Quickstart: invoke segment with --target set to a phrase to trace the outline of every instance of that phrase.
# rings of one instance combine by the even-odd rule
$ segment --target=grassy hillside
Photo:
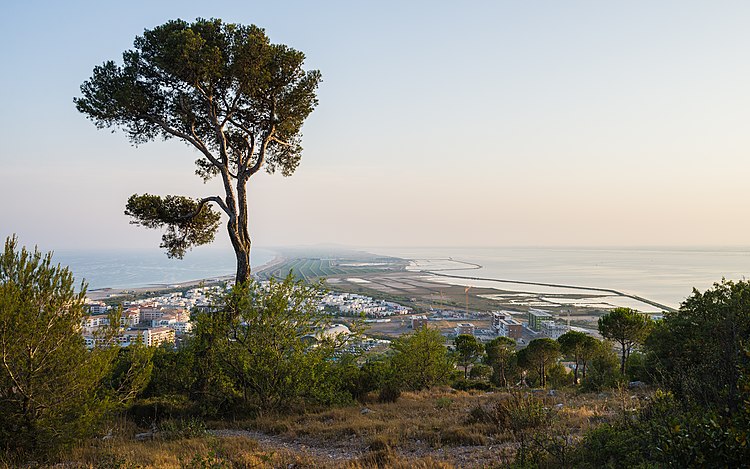
[[[157,467],[161,468],[206,467],[298,467],[321,468],[397,467],[502,467],[512,462],[523,436],[529,452],[548,452],[552,442],[564,450],[580,439],[584,432],[602,423],[622,419],[648,399],[648,393],[630,394],[624,391],[604,394],[581,394],[526,390],[519,394],[471,392],[441,388],[405,394],[395,403],[370,403],[330,409],[313,409],[285,415],[267,414],[251,420],[206,422],[205,427],[189,422],[174,421],[148,441],[135,441],[138,430],[130,423],[115,429],[111,438],[89,441],[68,453],[59,461],[67,467]],[[508,412],[517,420],[540,409],[545,418],[523,430],[507,420]],[[538,408],[527,408],[528,402],[540,404]],[[565,458],[564,454],[553,457]]]

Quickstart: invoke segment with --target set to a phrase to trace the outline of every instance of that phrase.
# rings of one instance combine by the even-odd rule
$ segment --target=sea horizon
[[[609,288],[641,296],[676,308],[696,288],[702,291],[725,278],[729,280],[740,280],[750,276],[750,247],[704,246],[655,247],[651,246],[531,247],[341,247],[342,250],[355,250],[409,260],[449,258],[479,264],[480,268],[451,270],[452,274],[514,281],[552,283],[584,287]],[[195,280],[225,277],[235,273],[235,259],[233,251],[227,248],[198,249],[187,253],[182,260],[168,259],[161,250],[145,248],[123,248],[119,249],[63,249],[55,251],[53,262],[69,266],[78,283],[85,278],[89,290],[109,288],[137,288],[158,285],[171,285]],[[284,247],[258,247],[252,249],[251,266],[256,269],[284,254]],[[444,283],[492,286],[513,291],[526,291],[529,287],[520,285],[489,283],[443,278]]]
[[[198,249],[186,253],[183,259],[169,259],[164,252],[158,249],[140,248],[117,248],[113,249],[62,249],[54,251],[53,263],[68,266],[78,283],[85,279],[89,290],[139,288],[160,285],[172,285],[191,281],[224,277],[234,275],[236,271],[236,261],[234,253],[231,249],[219,248]],[[271,261],[279,254],[275,251],[262,248],[253,248],[251,255],[251,268],[258,268]]]
[[[678,246],[666,248],[629,246],[617,247],[497,247],[475,248],[368,248],[379,254],[410,259],[430,259],[449,258],[479,264],[481,268],[451,270],[451,274],[518,281],[561,284],[582,287],[612,289],[639,296],[676,308],[696,289],[704,291],[723,278],[736,281],[750,277],[750,248],[721,246]],[[452,284],[496,287],[514,291],[526,291],[530,287],[508,284],[501,286],[493,282],[472,281],[452,278],[442,280]]]

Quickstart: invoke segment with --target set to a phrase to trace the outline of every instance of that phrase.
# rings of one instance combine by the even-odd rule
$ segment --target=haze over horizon
[[[72,100],[95,66],[108,59],[119,62],[137,34],[172,19],[216,18],[265,28],[271,40],[305,52],[307,69],[319,69],[323,76],[318,107],[305,122],[302,163],[292,178],[263,174],[250,182],[250,227],[255,246],[336,244],[356,246],[746,246],[750,223],[746,201],[750,143],[750,63],[750,3],[736,1],[717,5],[699,2],[630,2],[620,5],[585,2],[377,2],[225,2],[209,6],[195,1],[148,3],[140,0],[122,4],[31,2],[4,4],[0,21],[3,107],[0,111],[0,199],[0,237],[17,233],[22,244],[48,249],[158,248],[160,232],[131,226],[123,212],[127,196],[137,193],[207,196],[218,192],[214,182],[205,185],[193,173],[196,153],[177,140],[131,147],[122,132],[99,131],[75,109]],[[217,247],[228,246],[223,226],[217,236]]]

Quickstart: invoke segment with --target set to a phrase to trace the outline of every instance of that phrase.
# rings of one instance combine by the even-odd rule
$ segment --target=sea
[[[159,285],[173,285],[192,280],[217,278],[235,274],[236,268],[236,260],[232,250],[219,248],[198,249],[186,253],[183,259],[169,259],[161,249],[84,250],[55,250],[52,262],[68,266],[73,273],[78,285],[83,279],[87,282],[89,291],[104,288],[135,288]],[[251,267],[256,268],[274,259],[276,255],[274,251],[254,247],[251,252]]]
[[[448,274],[498,279],[611,289],[638,296],[676,308],[696,289],[704,291],[723,278],[734,280],[750,278],[750,248],[685,248],[509,247],[465,248],[457,247],[364,247],[365,252],[414,260],[421,269],[424,264],[457,270],[441,271]],[[188,252],[183,260],[169,259],[160,249],[124,250],[59,250],[54,253],[54,262],[70,266],[78,282],[85,278],[90,290],[102,288],[134,288],[155,285],[172,285],[191,280],[215,278],[235,274],[235,258],[231,249],[207,248]],[[535,291],[533,287],[515,284],[501,284],[442,278],[447,282],[464,285],[488,286],[515,291]],[[253,248],[251,262],[254,269],[274,259],[279,253],[271,249]],[[479,268],[449,260],[478,264]]]
[[[676,308],[696,289],[704,291],[723,278],[734,280],[750,279],[750,248],[714,248],[706,247],[684,248],[659,248],[539,247],[503,247],[469,248],[446,247],[430,248],[381,248],[367,248],[369,252],[420,261],[450,259],[479,264],[480,268],[454,263],[444,263],[440,266],[460,269],[441,272],[455,275],[611,289],[639,296]],[[530,286],[484,282],[471,282],[448,278],[448,282],[463,285],[487,286],[510,290],[524,291],[535,290]]]

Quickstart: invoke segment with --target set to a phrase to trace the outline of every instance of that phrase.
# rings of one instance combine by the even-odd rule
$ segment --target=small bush
[[[194,418],[190,418],[188,419],[181,419],[177,420],[171,419],[161,422],[158,427],[158,431],[161,439],[170,440],[198,437],[206,434],[206,428],[205,424],[202,420]]]
[[[485,407],[481,405],[477,405],[472,407],[466,420],[466,424],[486,424],[497,425],[498,423],[496,414],[494,410],[490,410]]]
[[[632,353],[627,359],[625,367],[627,379],[629,381],[639,381],[648,383],[652,382],[646,366],[646,362],[644,354],[638,353]]]
[[[451,385],[451,387],[457,390],[462,391],[476,390],[483,391],[490,391],[495,389],[493,385],[488,382],[483,381],[479,381],[467,380],[461,378],[454,381]]]
[[[481,434],[474,432],[469,429],[461,427],[452,427],[441,432],[440,437],[443,444],[459,446],[484,446],[487,442],[487,437]]]
[[[372,450],[364,454],[358,461],[364,467],[391,467],[394,455],[390,448],[384,448],[386,449]]]
[[[210,451],[209,454],[197,454],[188,462],[181,465],[184,469],[230,469],[236,466],[230,461],[226,460],[220,456],[214,451]]]
[[[441,397],[436,400],[436,407],[439,409],[445,409],[449,408],[452,404],[454,400],[448,397]]]
[[[573,379],[572,375],[564,365],[558,363],[549,367],[548,372],[548,384],[553,388],[559,389],[565,387],[570,386]]]
[[[385,384],[380,390],[378,397],[378,402],[385,403],[391,403],[396,402],[401,395],[401,391],[396,385],[392,384]]]
[[[385,435],[379,434],[371,438],[369,442],[368,450],[373,452],[386,451],[391,451],[392,442],[390,438]]]
[[[476,380],[487,380],[491,376],[493,372],[493,368],[488,365],[480,363],[476,363],[478,364],[473,365],[469,373],[469,378]]]
[[[611,348],[602,345],[597,353],[592,359],[588,367],[587,374],[582,387],[583,391],[591,391],[598,392],[616,387],[620,381],[622,377],[619,371],[619,362],[618,358]]]
[[[535,433],[550,426],[554,415],[551,410],[547,408],[541,400],[527,394],[514,394],[508,398],[499,402],[495,408],[498,424],[501,429],[507,429],[512,434],[515,441],[519,444],[516,456],[516,462],[525,465],[534,454],[534,448],[531,444]]]
[[[509,429],[515,433],[518,433],[548,425],[552,416],[551,410],[545,407],[543,402],[539,399],[527,394],[514,394],[510,398],[500,401],[495,408],[495,414],[499,425],[503,428]]]
[[[138,425],[142,427],[150,426],[154,422],[170,419],[181,419],[188,418],[194,413],[194,405],[184,396],[162,396],[139,400],[130,406],[126,415]]]

